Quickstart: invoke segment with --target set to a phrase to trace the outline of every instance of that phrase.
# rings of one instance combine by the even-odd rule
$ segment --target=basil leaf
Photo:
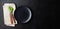
[[[13,12],[14,8],[11,6],[9,6],[9,11],[12,12]]]

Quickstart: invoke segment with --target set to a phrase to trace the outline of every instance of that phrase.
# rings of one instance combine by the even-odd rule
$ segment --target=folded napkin
[[[15,27],[15,24],[17,24],[17,20],[15,20],[14,16],[14,12],[16,9],[16,7],[14,3],[6,3],[3,5],[3,9],[4,17],[4,23],[6,26],[10,26]]]

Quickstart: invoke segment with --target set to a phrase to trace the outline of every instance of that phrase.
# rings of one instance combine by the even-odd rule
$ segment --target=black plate
[[[29,8],[25,6],[20,6],[22,7],[18,7],[15,11],[14,14],[15,18],[18,22],[19,23],[27,23],[31,18],[31,12]]]

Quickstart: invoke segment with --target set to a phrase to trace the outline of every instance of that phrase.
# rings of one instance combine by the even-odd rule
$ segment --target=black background
[[[56,21],[56,0],[0,0],[0,29],[55,29],[56,25],[55,27]],[[16,7],[20,7],[22,5],[29,6],[31,9],[33,15],[31,20],[29,20],[31,21],[25,24],[22,24],[22,23],[15,25],[17,26],[13,28],[11,27],[4,26],[3,19],[4,21],[3,15],[3,11],[2,7],[4,3],[8,3],[6,2],[10,3],[8,2],[13,2],[18,6]]]

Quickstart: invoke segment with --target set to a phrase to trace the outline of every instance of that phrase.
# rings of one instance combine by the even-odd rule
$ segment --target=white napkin
[[[12,14],[14,15],[14,10],[15,12],[16,7],[14,3],[6,3],[3,5],[3,9],[4,19],[4,24],[7,26],[15,27],[15,24],[17,24],[17,20],[13,19],[16,21],[12,24],[11,23],[11,19],[10,21],[11,17],[10,19],[10,13],[8,9],[9,6],[12,6],[14,9]]]

